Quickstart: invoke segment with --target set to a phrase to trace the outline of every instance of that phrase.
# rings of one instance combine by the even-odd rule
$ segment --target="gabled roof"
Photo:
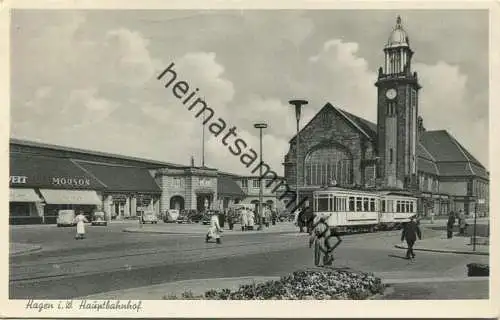
[[[438,174],[441,176],[478,176],[485,179],[489,179],[488,173],[485,167],[462,146],[450,133],[445,130],[438,130],[434,131],[426,131],[422,133],[421,138],[422,149],[428,151],[433,157],[438,169]]]
[[[299,133],[302,133],[307,127],[311,125],[318,116],[324,112],[329,109],[333,110],[339,114],[347,120],[353,127],[372,141],[376,141],[377,135],[377,125],[367,120],[354,115],[340,108],[336,107],[329,103],[326,103],[324,107],[318,111],[314,117],[301,129]],[[295,140],[296,136],[295,134],[289,141],[291,143]]]

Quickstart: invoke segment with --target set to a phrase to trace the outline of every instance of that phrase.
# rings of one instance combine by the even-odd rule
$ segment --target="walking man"
[[[415,220],[415,216],[412,216],[410,222],[406,223],[404,226],[401,238],[402,243],[406,238],[407,248],[406,259],[413,259],[415,258],[415,254],[413,250],[413,247],[416,241],[418,235],[418,239],[421,240],[422,237],[420,228],[419,227]]]
[[[450,212],[448,221],[447,222],[447,238],[450,239],[453,237],[453,227],[455,223],[455,214],[452,210],[452,212]]]

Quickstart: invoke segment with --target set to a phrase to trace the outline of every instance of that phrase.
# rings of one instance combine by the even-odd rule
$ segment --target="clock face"
[[[386,90],[386,97],[391,100],[395,98],[396,98],[397,94],[397,91],[393,88]]]

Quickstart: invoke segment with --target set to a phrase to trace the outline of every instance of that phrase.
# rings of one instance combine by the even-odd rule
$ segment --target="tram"
[[[365,232],[373,232],[377,230],[389,230],[400,227],[402,223],[410,220],[410,217],[416,215],[417,199],[407,193],[395,191],[376,191],[358,190],[336,187],[330,187],[313,192],[313,211],[315,215],[325,217],[326,223],[330,226],[335,226],[339,232],[347,233],[364,231]]]

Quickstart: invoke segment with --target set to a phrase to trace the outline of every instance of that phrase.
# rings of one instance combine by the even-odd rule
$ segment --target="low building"
[[[164,162],[47,144],[16,139],[10,139],[10,177],[9,181],[10,193],[10,224],[55,223],[58,211],[62,209],[72,209],[85,212],[89,216],[96,211],[104,211],[108,219],[123,219],[136,218],[146,211],[152,211],[159,215],[164,214],[168,209],[191,210],[203,211],[208,208],[223,210],[235,203],[258,201],[258,189],[241,187],[242,181],[250,178],[222,172],[212,168],[194,166],[193,162],[188,166]],[[274,204],[276,198],[266,189],[264,200]]]

